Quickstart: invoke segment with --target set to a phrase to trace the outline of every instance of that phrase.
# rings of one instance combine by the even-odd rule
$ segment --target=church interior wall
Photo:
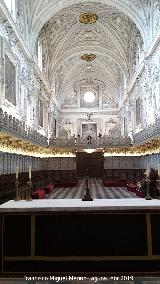
[[[104,168],[105,170],[110,169],[146,169],[148,164],[149,168],[158,169],[158,165],[160,158],[160,154],[151,154],[153,155],[139,156],[135,157],[127,156],[121,156],[115,157],[117,156],[104,157]]]
[[[158,169],[158,164],[160,160],[160,154],[153,154],[151,155],[141,156],[140,159],[135,159],[135,165],[137,168],[146,169],[148,164],[149,166],[149,167],[154,169]]]
[[[157,171],[160,179],[160,22],[160,0],[60,0],[0,0],[0,204],[6,202],[1,207],[0,245],[1,243],[0,272],[2,277],[36,273],[53,271],[57,275],[66,269],[76,275],[87,270],[90,278],[92,269],[107,277],[116,271],[109,283],[113,282],[112,278],[127,280],[131,271],[137,275],[160,275],[160,221],[159,217],[160,181],[156,183]],[[157,170],[153,180],[148,170],[152,168]],[[145,182],[143,176],[147,168]],[[89,93],[88,101],[85,94]],[[44,200],[31,200],[35,198]]]
[[[41,163],[41,159],[36,157],[32,157],[15,154],[7,153],[0,152],[0,175],[12,174],[16,173],[16,167],[20,168],[19,169],[19,172],[28,172],[29,170],[29,165],[31,165],[32,171],[38,171],[42,169]]]
[[[118,118],[115,112],[110,111],[110,112],[99,113],[99,114],[95,112],[91,113],[91,116],[89,120],[88,117],[88,113],[87,112],[77,113],[72,113],[67,112],[67,114],[62,113],[64,114],[61,117],[60,129],[65,129],[68,133],[69,137],[74,135],[77,137],[78,134],[82,135],[82,126],[88,124],[96,124],[97,129],[96,134],[97,137],[99,133],[102,135],[109,135],[109,131],[118,124]]]
[[[47,115],[44,120],[44,129],[39,129],[37,120],[38,109],[37,94],[40,88],[41,80],[34,74],[32,66],[29,62],[23,50],[17,42],[16,36],[7,22],[1,21],[1,59],[4,60],[5,52],[9,55],[11,59],[16,66],[16,93],[17,103],[15,108],[11,103],[4,99],[5,97],[3,82],[3,78],[2,77],[1,88],[2,93],[1,104],[4,110],[13,114],[24,121],[27,117],[26,123],[30,126],[39,131],[44,135],[48,135],[46,129],[48,124]],[[131,110],[131,121],[126,117],[126,128],[127,132],[136,131],[140,131],[160,115],[159,106],[160,108],[159,95],[160,89],[158,81],[159,75],[159,67],[157,64],[159,61],[160,48],[156,48],[148,58],[145,58],[144,70],[138,79],[138,82],[134,88],[129,94],[129,98],[126,103],[123,103],[123,107],[125,114],[125,105],[130,104],[130,101],[135,101],[135,97],[140,97],[142,105],[141,106],[142,110],[141,125],[137,126],[135,123],[135,105],[129,107]],[[158,35],[159,27],[159,5],[157,1],[152,2],[152,14],[147,14],[150,20],[150,39],[148,39],[148,48],[153,38],[154,38]],[[24,20],[25,17],[23,4],[20,1],[16,3],[16,15],[15,19],[22,36],[26,40],[26,44],[30,45],[25,38],[25,34],[28,29]],[[132,48],[137,48],[142,58],[143,51],[141,40],[137,35],[137,46]],[[137,69],[141,60],[141,59],[139,56],[136,62]],[[47,94],[43,91],[41,95],[46,101]],[[48,105],[45,109],[45,115],[48,107],[52,107],[50,101],[48,101]],[[4,62],[1,67],[3,68]],[[122,127],[121,131],[124,132]],[[123,91],[122,87],[121,91]]]
[[[123,128],[124,128],[123,123],[123,119],[125,118],[126,125],[126,129],[128,133],[138,132],[143,129],[147,129],[148,126],[156,121],[160,116],[160,87],[159,83],[160,73],[160,64],[159,66],[160,58],[160,47],[157,47],[153,53],[145,60],[143,68],[141,74],[137,78],[133,87],[129,93],[120,110],[121,124],[122,133],[124,133]],[[140,121],[137,125],[136,119],[137,115],[136,102],[139,97],[140,103],[139,109],[140,115]]]
[[[0,85],[0,105],[3,110],[20,120],[24,122],[28,126],[36,130],[46,137],[48,134],[48,115],[49,109],[56,108],[55,102],[50,99],[50,95],[46,89],[46,87],[39,71],[30,58],[31,54],[24,51],[23,44],[17,36],[14,30],[7,20],[1,19],[0,32],[0,78],[1,76]],[[11,84],[16,84],[16,92],[10,95],[11,99],[7,97],[6,88],[6,81],[5,70],[7,70],[9,76],[11,79],[11,73],[6,64],[5,59],[6,55],[10,62],[15,68],[15,81],[13,77],[13,79],[9,86],[11,92]],[[42,128],[39,127],[39,99],[43,100],[44,114],[43,120],[44,119]],[[16,102],[13,105],[13,99]]]
[[[124,169],[132,169],[136,168],[135,165],[135,157],[127,157],[123,156],[115,157],[117,156],[113,157],[112,156],[110,157],[105,157],[104,160],[104,169],[121,169],[119,168]]]
[[[16,166],[20,167],[19,168],[19,172],[28,172],[29,164],[32,167],[32,171],[49,170],[76,170],[76,158],[72,157],[67,157],[45,158],[41,158],[25,156],[16,154],[6,153],[0,152],[0,174],[11,174],[16,173]],[[144,169],[147,167],[147,163],[151,168],[158,169],[158,163],[160,158],[160,154],[153,154],[149,155],[137,157],[129,157],[123,156],[115,157],[117,156],[108,157],[104,157],[104,170],[111,169]]]
[[[0,105],[4,111],[14,116],[45,136],[55,136],[55,118],[57,121],[57,135],[59,129],[65,129],[68,133],[68,137],[82,133],[82,124],[93,123],[97,124],[97,134],[108,135],[110,130],[116,123],[121,129],[121,134],[125,136],[129,135],[132,137],[133,132],[138,132],[146,128],[160,117],[160,87],[159,83],[160,73],[160,48],[157,40],[159,33],[160,22],[159,18],[160,12],[159,1],[151,1],[151,9],[149,10],[146,4],[146,15],[149,20],[148,35],[146,32],[146,40],[134,31],[135,42],[130,51],[135,53],[130,63],[129,69],[130,75],[124,73],[120,76],[122,81],[119,87],[121,102],[120,110],[117,116],[115,108],[111,109],[107,107],[106,99],[102,100],[104,90],[103,87],[103,80],[99,82],[100,97],[103,109],[101,114],[98,108],[91,108],[92,116],[90,121],[87,117],[88,108],[81,108],[81,112],[78,112],[77,92],[80,104],[80,89],[81,85],[75,85],[71,92],[71,85],[66,85],[66,95],[69,101],[64,102],[64,108],[62,112],[58,109],[57,98],[61,95],[55,90],[55,86],[61,83],[58,81],[63,79],[64,71],[61,65],[58,71],[57,82],[52,82],[53,88],[47,88],[46,78],[38,67],[35,59],[38,54],[34,54],[34,61],[29,48],[31,40],[28,35],[28,29],[25,11],[25,4],[18,0],[16,4],[13,20],[16,21],[18,29],[17,34],[14,23],[8,21],[7,16],[3,16],[0,23]],[[15,78],[16,90],[15,99],[16,103],[15,105],[6,98],[5,89],[5,56],[7,56],[15,68]],[[152,159],[148,157],[134,158],[134,163],[129,162],[127,156],[124,162],[119,157],[119,167],[140,167],[144,168],[146,164],[146,160],[151,160],[151,164],[156,167],[157,160],[157,154]],[[39,125],[40,116],[39,99],[43,104],[43,127]],[[140,104],[139,108],[140,114],[140,122],[137,126],[136,119],[137,114],[136,101],[140,97]],[[7,9],[3,4],[2,9]],[[117,168],[117,162],[113,163]],[[11,155],[3,153],[3,156],[7,155]],[[82,84],[77,81],[76,84]],[[56,160],[58,168],[58,160]],[[156,47],[154,42],[157,42]]]
[[[62,170],[68,171],[75,170],[76,168],[76,158],[72,157],[58,157],[54,158],[42,159],[42,169],[45,170],[59,170],[64,171]]]

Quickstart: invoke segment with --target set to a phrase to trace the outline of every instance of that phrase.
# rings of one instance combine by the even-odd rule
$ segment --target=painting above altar
[[[89,136],[93,138],[94,139],[96,139],[97,135],[97,124],[95,123],[84,123],[86,124],[82,124],[82,137],[85,139]]]

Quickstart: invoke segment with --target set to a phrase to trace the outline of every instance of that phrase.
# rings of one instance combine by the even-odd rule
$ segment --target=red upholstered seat
[[[35,199],[41,199],[45,198],[45,193],[44,189],[40,189],[36,190],[36,191],[32,193],[32,198]]]
[[[54,190],[54,184],[47,184],[49,185],[45,186],[44,191],[45,189],[45,193],[49,193],[52,192],[53,188]]]
[[[137,189],[137,185],[133,184],[127,184],[127,189],[128,191],[136,193]]]
[[[139,189],[137,185],[130,183],[132,184],[127,184],[127,187],[128,191],[133,192],[139,197],[143,198],[144,196],[143,192],[140,190]]]
[[[136,194],[137,196],[143,198],[144,198],[144,193],[142,191],[138,190],[137,189]]]

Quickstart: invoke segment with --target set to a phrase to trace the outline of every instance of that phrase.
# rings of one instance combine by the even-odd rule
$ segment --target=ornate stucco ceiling
[[[123,88],[122,83],[125,76],[127,81],[132,77],[135,61],[137,44],[141,41],[142,48],[145,50],[150,41],[149,23],[150,23],[151,0],[100,0],[44,0],[23,0],[25,25],[25,37],[30,47],[31,51],[35,51],[36,41],[39,36],[43,44],[43,69],[50,84],[52,89],[56,91],[56,95],[60,105],[63,104],[66,96],[70,95],[70,91],[74,84],[78,80],[82,80],[86,77],[93,80],[98,79],[103,81],[105,86],[105,94],[108,94],[118,101]],[[95,14],[99,17],[95,24],[90,25],[86,25],[79,22],[79,18],[80,14],[90,12]],[[91,62],[84,62],[80,59],[83,54],[96,54],[96,59]],[[158,0],[154,0],[152,4],[157,5]]]
[[[34,44],[39,32],[44,24],[55,14],[60,11],[64,8],[69,7],[72,5],[79,4],[85,7],[92,3],[96,3],[98,5],[108,5],[117,9],[125,14],[130,17],[137,26],[141,33],[145,42],[145,38],[147,31],[147,26],[149,14],[150,0],[122,0],[124,1],[116,0],[103,0],[99,1],[95,0],[90,0],[89,2],[86,0],[34,0],[36,1],[28,0],[18,0],[23,2],[25,7],[26,15],[25,14],[26,19],[26,23],[28,23],[28,32],[30,44],[31,48],[33,48]],[[158,2],[158,0],[153,1]],[[146,39],[147,41],[147,36]]]
[[[107,5],[103,5],[99,2],[95,1],[94,3],[90,2],[85,2],[85,4],[76,4],[69,7],[65,8],[58,12],[47,21],[42,28],[39,34],[39,38],[43,46],[43,70],[52,88],[54,88],[61,105],[69,94],[70,95],[75,82],[87,78],[91,81],[97,79],[104,81],[104,91],[114,98],[118,103],[121,84],[125,77],[129,81],[131,65],[134,65],[136,46],[141,38],[140,32],[133,21],[128,16],[121,12],[117,8]],[[84,24],[79,21],[79,16],[84,13],[93,13],[97,15],[97,21],[93,24]],[[94,61],[86,61],[81,59],[84,54],[90,54],[95,55]]]

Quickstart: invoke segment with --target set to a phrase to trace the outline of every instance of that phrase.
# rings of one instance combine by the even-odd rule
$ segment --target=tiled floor
[[[89,178],[89,184],[90,192],[91,196],[95,199],[112,199],[131,198],[135,198],[137,197],[134,193],[130,192],[129,193],[125,187],[104,187],[102,183],[101,179],[91,178]],[[50,193],[47,197],[47,198],[60,199],[82,199],[85,193],[86,183],[85,179],[80,179],[76,187],[70,188],[71,187],[63,188],[65,187],[59,188],[55,188],[52,193]]]

